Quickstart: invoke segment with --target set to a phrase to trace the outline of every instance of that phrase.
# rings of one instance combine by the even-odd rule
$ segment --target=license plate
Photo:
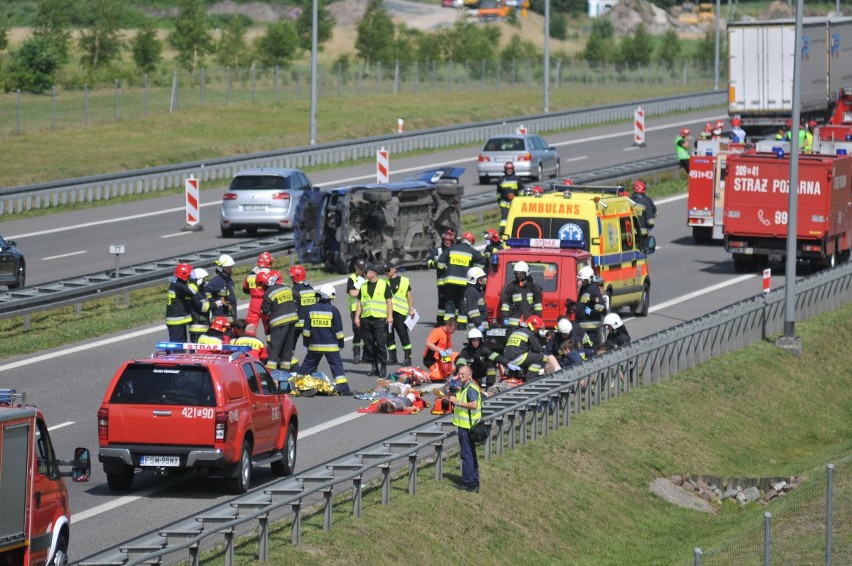
[[[180,467],[180,458],[177,456],[141,456],[140,461],[140,465],[144,466],[165,467]]]
[[[265,211],[267,207],[265,206],[267,205],[244,205],[244,207],[243,207],[245,211]]]
[[[506,335],[507,329],[505,328],[494,328],[492,329],[488,329],[486,332],[486,336],[505,337]]]

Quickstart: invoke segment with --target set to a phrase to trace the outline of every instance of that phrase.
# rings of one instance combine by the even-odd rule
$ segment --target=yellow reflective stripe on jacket
[[[309,313],[310,324],[311,328],[331,328],[332,326],[333,315],[331,311],[314,311]]]
[[[358,297],[353,297],[347,293],[347,304],[349,307],[350,312],[354,313],[356,310],[358,301]],[[354,284],[357,280],[359,276],[353,272],[349,277],[349,278]]]
[[[378,279],[375,286],[372,296],[368,295],[368,282],[362,285],[360,294],[362,307],[361,317],[365,317],[386,318],[388,313],[385,295],[387,284],[386,280],[382,279]]]
[[[393,307],[394,312],[404,315],[408,315],[409,309],[407,296],[410,285],[410,281],[408,277],[400,276],[400,283],[398,288],[392,299]]]
[[[482,419],[482,393],[472,380],[462,388],[458,395],[457,399],[462,402],[468,402],[468,389],[473,388],[477,395],[477,409],[471,409],[463,408],[456,404],[454,408],[453,424],[458,427],[466,429],[470,429],[473,425]]]
[[[222,345],[223,343],[222,338],[204,335],[198,338],[198,344],[205,344]]]

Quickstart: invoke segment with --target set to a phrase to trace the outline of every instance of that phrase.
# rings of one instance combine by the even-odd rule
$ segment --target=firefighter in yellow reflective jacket
[[[193,297],[196,293],[189,287],[187,283],[193,268],[188,263],[180,263],[176,267],[173,275],[170,279],[167,295],[167,302],[165,320],[169,335],[169,340],[173,342],[187,342],[187,327],[192,321],[192,307]]]
[[[283,274],[276,270],[266,273],[257,273],[257,279],[258,283],[267,287],[261,307],[261,312],[268,317],[270,336],[269,357],[265,367],[273,370],[278,369],[289,370],[297,361],[293,356],[293,351],[295,344],[295,326],[298,320],[297,306],[291,289],[283,283]]]
[[[188,326],[189,342],[196,342],[201,335],[205,334],[210,325],[210,311],[213,305],[211,298],[205,291],[205,279],[210,275],[204,268],[194,268],[191,273],[187,285],[194,293],[191,316],[192,320]]]
[[[473,247],[475,243],[475,236],[470,232],[465,232],[459,242],[444,250],[437,263],[438,268],[447,270],[444,280],[445,308],[445,316],[451,315],[458,321],[466,324],[467,318],[466,313],[462,312],[464,292],[467,287],[467,274],[469,269],[475,266],[484,267],[485,261],[481,253]]]
[[[351,394],[345,374],[340,352],[344,344],[344,335],[342,319],[339,311],[332,302],[336,294],[333,286],[327,284],[320,287],[316,293],[317,302],[307,309],[303,333],[304,341],[308,348],[308,352],[298,370],[300,374],[307,375],[315,372],[321,359],[325,356],[329,364],[337,393],[346,395]]]
[[[506,227],[509,210],[511,206],[511,201],[518,195],[523,193],[524,187],[522,180],[515,174],[514,164],[508,161],[504,166],[504,175],[497,185],[498,203],[501,213],[500,228],[500,232],[504,232]]]

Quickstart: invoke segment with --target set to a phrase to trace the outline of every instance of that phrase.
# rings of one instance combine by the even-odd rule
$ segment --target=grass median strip
[[[713,553],[719,564],[761,563],[764,512],[773,512],[773,562],[788,564],[822,563],[824,490],[819,489],[828,462],[842,463],[835,473],[834,564],[852,562],[852,524],[848,520],[852,507],[852,436],[850,372],[846,358],[838,355],[852,339],[852,304],[796,326],[805,346],[803,357],[793,357],[765,341],[678,374],[660,385],[641,388],[572,419],[572,425],[487,462],[480,456],[482,487],[480,494],[461,493],[451,488],[460,467],[456,455],[444,463],[445,480],[436,483],[430,465],[419,469],[417,496],[407,496],[407,476],[394,480],[390,506],[381,506],[381,488],[374,487],[364,492],[362,518],[351,517],[348,502],[335,506],[332,532],[322,531],[323,512],[303,516],[301,546],[291,546],[288,521],[272,527],[269,564],[437,563],[460,563],[474,556],[479,564],[690,564],[696,546]],[[803,486],[767,504],[723,503],[713,515],[673,506],[649,492],[653,479],[683,472],[728,476],[807,476]],[[249,537],[238,546],[236,564],[255,564],[257,537]]]

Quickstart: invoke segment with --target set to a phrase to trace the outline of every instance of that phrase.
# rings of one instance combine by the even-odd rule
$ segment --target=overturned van
[[[295,249],[301,263],[324,263],[327,269],[343,273],[349,272],[355,259],[379,263],[391,260],[401,266],[414,267],[424,266],[433,248],[440,243],[440,235],[447,229],[457,230],[460,226],[460,210],[463,185],[459,182],[465,168],[447,167],[424,171],[399,182],[384,184],[368,184],[304,191],[297,206],[294,230]]]

